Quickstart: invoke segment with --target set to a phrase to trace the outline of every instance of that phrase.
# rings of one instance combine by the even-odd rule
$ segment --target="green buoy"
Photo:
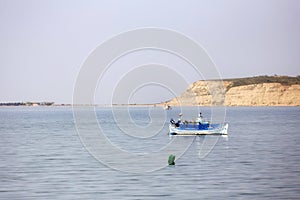
[[[175,155],[171,154],[169,157],[168,162],[169,165],[175,165],[175,161],[174,163],[175,159]]]

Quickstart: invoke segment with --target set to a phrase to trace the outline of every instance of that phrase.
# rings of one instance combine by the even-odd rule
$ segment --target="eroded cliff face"
[[[300,85],[283,85],[279,83],[264,83],[258,84],[248,85],[230,88],[228,92],[226,92],[226,96],[225,105],[234,106],[300,106]]]
[[[263,83],[235,86],[232,81],[197,81],[189,86],[189,88],[178,97],[165,103],[172,106],[179,106],[177,105],[188,106],[193,106],[197,105],[202,106],[221,105],[234,106],[300,106],[300,84],[284,85],[280,83]]]

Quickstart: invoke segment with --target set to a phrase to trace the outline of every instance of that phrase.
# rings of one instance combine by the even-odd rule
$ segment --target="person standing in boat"
[[[182,118],[183,114],[181,113],[180,112],[179,117],[177,123],[174,124],[176,125],[174,126],[179,127],[182,122]]]
[[[197,117],[196,122],[198,122],[200,125],[203,121],[203,117],[201,111],[198,115],[198,119]]]
[[[179,114],[178,123],[181,123],[182,122],[182,118],[183,114],[181,113]]]

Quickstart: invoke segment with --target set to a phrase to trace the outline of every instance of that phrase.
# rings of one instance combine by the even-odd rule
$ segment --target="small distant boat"
[[[169,134],[172,135],[227,135],[228,133],[228,123],[212,124],[208,121],[203,120],[203,119],[200,112],[199,116],[196,121],[189,121],[191,122],[186,121],[182,122],[181,119],[182,114],[178,115],[181,117],[180,118],[177,123],[172,119],[170,120],[169,129]]]
[[[171,110],[173,108],[169,105],[165,105],[164,109],[167,110]]]

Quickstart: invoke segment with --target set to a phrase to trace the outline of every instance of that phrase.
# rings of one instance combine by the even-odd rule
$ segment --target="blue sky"
[[[71,103],[76,78],[82,65],[92,51],[99,45],[116,34],[133,29],[145,27],[156,27],[174,30],[186,35],[202,45],[216,65],[222,78],[244,77],[262,75],[288,75],[293,76],[300,75],[300,61],[299,57],[300,47],[300,1],[286,0],[245,1],[241,0],[197,1],[120,1],[87,1],[49,0],[37,1],[0,0],[0,102],[17,101],[53,101],[59,103]],[[151,95],[153,101],[168,99],[159,92]],[[146,91],[141,91],[137,101],[147,103]],[[196,81],[191,77],[190,82]]]

